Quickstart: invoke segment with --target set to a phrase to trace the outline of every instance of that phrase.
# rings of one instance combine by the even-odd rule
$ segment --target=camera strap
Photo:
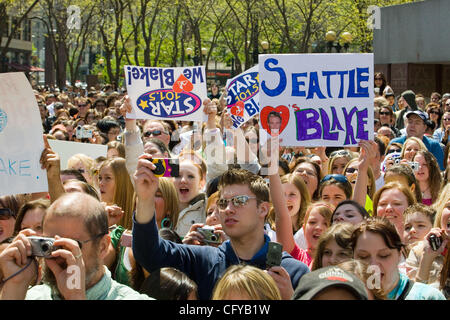
[[[1,280],[0,283],[0,288],[3,287],[3,286],[7,281],[16,276],[22,272],[31,265],[32,262],[36,260],[32,258],[30,260],[25,267],[24,267],[13,274],[5,279]]]

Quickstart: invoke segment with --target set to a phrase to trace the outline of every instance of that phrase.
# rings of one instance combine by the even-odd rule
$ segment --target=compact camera
[[[442,239],[443,238],[435,236],[434,234],[429,237],[429,243],[432,249],[432,250],[437,251],[441,245],[442,243]]]
[[[419,163],[417,162],[408,162],[408,164],[411,168],[414,171],[418,171],[419,167]]]
[[[203,235],[204,237],[204,241],[208,244],[218,244],[222,241],[220,241],[220,237],[219,235],[214,233],[215,231],[214,227],[210,226],[203,226],[205,227],[197,228],[197,231]]]
[[[178,177],[179,175],[179,160],[177,159],[168,159],[170,158],[160,159],[156,158],[150,160],[156,167],[157,168],[153,170],[154,175],[157,177]]]
[[[93,130],[92,129],[88,129],[84,128],[81,126],[77,126],[76,131],[76,138],[79,139],[88,138],[92,138],[93,132]]]
[[[42,237],[36,236],[29,236],[28,238],[30,241],[32,249],[32,251],[31,255],[37,257],[52,258],[51,253],[56,250],[60,248],[61,247],[54,246],[54,243],[55,239],[53,238]]]

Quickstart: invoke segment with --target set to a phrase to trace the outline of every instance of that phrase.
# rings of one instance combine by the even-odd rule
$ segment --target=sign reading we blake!
[[[203,101],[207,96],[206,78],[204,66],[165,68],[134,66],[124,66],[127,92],[131,99],[133,110],[127,117],[133,119],[149,119],[183,121],[203,121],[204,117],[203,112]]]
[[[260,89],[259,96],[261,109],[260,114],[260,141],[266,141],[269,136],[279,134],[282,146],[356,146],[359,140],[373,140],[374,121],[373,104],[374,95],[373,90],[373,54],[284,54],[282,55],[260,55],[259,64]]]

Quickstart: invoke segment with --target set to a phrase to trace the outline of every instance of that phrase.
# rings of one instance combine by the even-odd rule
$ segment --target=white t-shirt
[[[302,249],[307,250],[307,245],[304,233],[304,230],[302,226],[294,235],[294,239],[297,245]]]

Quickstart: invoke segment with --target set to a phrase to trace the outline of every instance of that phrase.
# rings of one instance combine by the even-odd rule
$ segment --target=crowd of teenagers
[[[382,73],[375,73],[374,140],[360,141],[356,147],[281,147],[276,133],[266,142],[260,143],[258,114],[235,130],[226,106],[226,91],[213,82],[208,98],[203,101],[206,123],[130,119],[125,115],[133,109],[126,91],[107,86],[85,90],[75,87],[65,90],[38,88],[34,90],[41,116],[45,149],[40,156],[41,165],[47,172],[49,191],[44,193],[8,195],[0,197],[0,299],[93,299],[217,300],[222,299],[278,300],[282,299],[443,300],[450,298],[449,240],[450,228],[450,186],[448,182],[450,166],[450,94],[433,93],[428,97],[407,90],[396,96]],[[107,156],[94,159],[82,153],[73,155],[65,164],[47,142],[51,139],[107,145]],[[178,159],[179,176],[163,178],[155,174],[156,166],[153,159]],[[282,245],[281,259],[273,263],[274,242]]]

